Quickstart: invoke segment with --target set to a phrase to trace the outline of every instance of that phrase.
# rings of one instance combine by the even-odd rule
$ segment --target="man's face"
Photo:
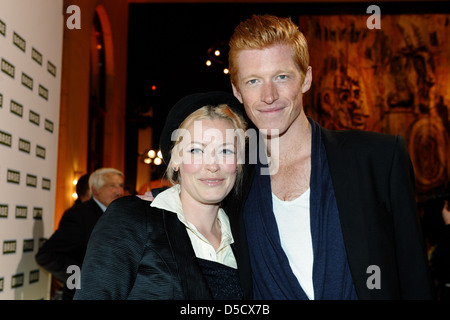
[[[107,207],[114,200],[124,195],[124,178],[120,175],[111,173],[105,176],[105,184],[101,188],[97,189],[94,187],[92,187],[92,191],[95,198],[100,202]]]
[[[276,130],[271,133],[271,129],[278,129],[280,135],[284,134],[288,129],[298,118],[303,111],[302,94],[310,89],[311,79],[311,69],[309,68],[305,76],[305,80],[302,84],[303,77],[299,68],[294,61],[292,49],[288,45],[278,44],[261,50],[255,49],[244,50],[240,52],[237,58],[238,71],[237,76],[239,86],[238,90],[233,84],[233,91],[235,96],[244,104],[246,112],[251,121],[257,126],[259,130],[268,129],[267,134],[276,134]]]

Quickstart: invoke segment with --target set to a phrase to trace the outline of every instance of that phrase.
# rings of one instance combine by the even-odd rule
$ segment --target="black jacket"
[[[414,187],[415,183],[413,170],[404,139],[400,136],[387,135],[370,132],[352,131],[332,131],[321,128],[339,212],[342,231],[351,273],[359,299],[434,299],[434,292],[427,260],[425,243],[422,236],[415,199]],[[252,293],[251,272],[244,222],[241,214],[245,199],[251,187],[252,178],[255,173],[254,167],[249,167],[242,196],[243,201],[228,202],[226,210],[230,217],[230,221],[236,244],[236,257],[238,261],[242,289],[248,295]],[[381,289],[371,288],[366,283],[372,273],[368,267],[374,264],[380,268]],[[266,197],[272,195],[260,195]]]
[[[92,198],[84,203],[74,205],[65,212],[62,217],[57,230],[42,246],[38,251],[35,257],[37,263],[54,276],[65,284],[67,279],[71,274],[67,272],[67,267],[74,265],[81,268],[86,251],[87,245],[92,231],[99,218],[103,214],[102,210]],[[64,290],[64,299],[71,299],[74,292],[70,290],[69,291],[65,285]]]
[[[203,275],[184,224],[180,221],[175,213],[149,206],[150,202],[142,200],[134,196],[128,196],[116,200],[111,204],[93,231],[82,270],[81,283],[81,288],[76,291],[75,300],[179,300],[213,299],[208,285]]]

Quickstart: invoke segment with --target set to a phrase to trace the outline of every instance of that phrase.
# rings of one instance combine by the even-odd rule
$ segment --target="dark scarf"
[[[313,270],[314,298],[318,300],[332,300],[357,299],[347,261],[346,253],[341,230],[339,216],[324,146],[321,140],[321,133],[319,125],[309,118],[312,128],[312,143],[310,191],[310,222],[314,257]],[[302,300],[308,299],[290,267],[288,259],[281,245],[278,227],[273,212],[270,176],[260,174],[262,169],[267,171],[267,167],[258,158],[257,171],[249,195],[244,208],[244,217],[248,241],[253,278],[254,299],[283,300],[293,299]]]

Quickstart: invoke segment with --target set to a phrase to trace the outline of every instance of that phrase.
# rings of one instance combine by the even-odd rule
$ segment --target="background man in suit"
[[[239,268],[244,293],[253,288],[254,299],[427,299],[434,297],[415,201],[413,168],[402,136],[393,136],[361,131],[328,131],[304,114],[302,96],[311,88],[312,76],[306,39],[291,20],[272,16],[254,16],[238,25],[230,40],[229,67],[234,95],[244,104],[247,115],[260,132],[269,160],[261,159],[252,167],[241,207],[234,210],[242,213],[231,220],[239,255],[251,257],[249,265],[245,266],[243,257]],[[270,150],[273,145],[279,146],[279,150]],[[269,169],[270,175],[264,174]]]
[[[85,174],[78,179],[76,186],[77,200],[76,198],[75,204],[79,204],[89,200],[91,197],[91,192],[89,186],[89,175]]]
[[[72,265],[77,266],[81,268],[85,254],[90,235],[97,221],[112,201],[123,196],[124,178],[123,173],[118,170],[111,168],[101,168],[92,173],[89,177],[89,187],[92,197],[88,201],[77,204],[67,210],[62,217],[58,228],[55,232],[41,247],[35,257],[37,263],[59,280],[64,283],[62,300],[72,300],[75,290],[68,288],[66,282],[70,274],[67,273],[67,268]]]

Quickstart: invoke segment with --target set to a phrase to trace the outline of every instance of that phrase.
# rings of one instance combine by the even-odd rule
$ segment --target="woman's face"
[[[204,204],[219,204],[228,194],[233,188],[236,179],[237,167],[237,146],[235,140],[234,128],[231,122],[221,119],[216,119],[212,120],[196,120],[183,131],[183,139],[178,145],[177,153],[175,154],[174,165],[180,169],[179,173],[181,190],[180,197],[183,201],[194,201]]]

